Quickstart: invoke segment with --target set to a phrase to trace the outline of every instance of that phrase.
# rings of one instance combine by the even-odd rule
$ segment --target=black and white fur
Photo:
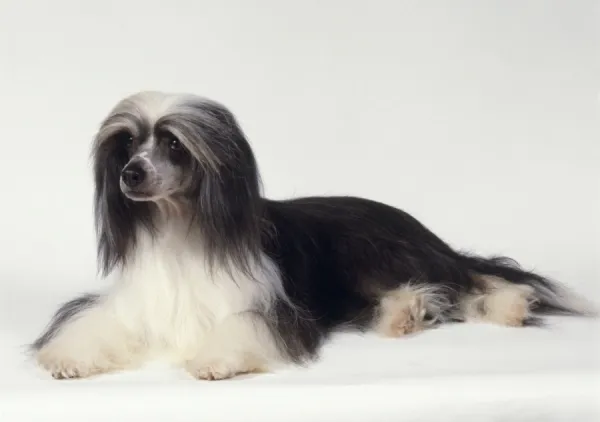
[[[111,288],[106,292],[82,296],[63,305],[40,337],[31,345],[38,363],[56,378],[82,377],[135,367],[156,356],[166,356],[199,379],[221,379],[248,372],[273,371],[279,364],[302,363],[316,357],[323,342],[336,330],[372,330],[382,335],[396,337],[447,322],[482,321],[513,326],[540,323],[539,315],[546,313],[593,315],[594,309],[563,287],[537,274],[525,271],[508,259],[471,256],[454,250],[406,212],[378,202],[354,197],[315,197],[276,201],[261,197],[259,174],[253,153],[233,115],[222,105],[200,97],[144,91],[122,100],[102,123],[93,145],[98,256],[102,275],[115,277]]]

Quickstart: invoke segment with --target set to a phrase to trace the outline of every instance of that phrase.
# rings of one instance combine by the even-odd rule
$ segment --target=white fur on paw
[[[383,317],[380,323],[380,329],[384,335],[392,337],[398,337],[422,331],[425,327],[424,320],[426,312],[423,297],[415,295],[410,292],[403,292],[389,299],[384,304]]]
[[[529,315],[529,311],[532,301],[532,292],[526,289],[507,288],[498,290],[485,298],[486,318],[499,324],[516,327],[521,326]]]
[[[196,367],[192,365],[188,365],[187,369],[195,378],[205,380],[221,380],[233,377],[242,371],[235,370],[234,368],[224,362],[215,361],[210,363]]]
[[[507,310],[505,322],[507,326],[522,326],[529,313],[529,305],[528,301],[523,297],[521,301],[517,301],[510,306]]]
[[[45,369],[56,379],[63,379],[84,378],[103,371],[96,367],[91,366],[73,359],[67,358],[61,358],[42,351],[37,355],[37,361],[40,366]]]
[[[73,352],[62,347],[56,347],[55,344],[52,343],[42,348],[35,356],[37,363],[51,374],[54,379],[63,379],[84,378],[112,371],[123,367],[117,363],[115,356],[107,354],[99,354],[97,351],[90,354],[80,352],[79,354]]]
[[[236,359],[232,360],[220,359],[213,359],[215,360],[199,362],[197,361],[192,361],[187,364],[185,368],[191,375],[198,379],[205,380],[222,380],[234,377],[238,375],[252,373],[267,372],[266,367],[257,360],[253,359],[246,359],[239,361]]]
[[[391,323],[389,328],[389,332],[391,336],[398,337],[414,333],[421,331],[424,329],[422,322],[411,310],[405,310],[397,315],[397,316]]]

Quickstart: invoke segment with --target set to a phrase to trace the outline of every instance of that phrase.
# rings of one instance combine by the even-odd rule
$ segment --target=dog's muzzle
[[[125,167],[122,172],[121,177],[124,183],[128,188],[133,189],[139,186],[143,183],[146,178],[146,172],[140,164],[136,162],[132,162]]]

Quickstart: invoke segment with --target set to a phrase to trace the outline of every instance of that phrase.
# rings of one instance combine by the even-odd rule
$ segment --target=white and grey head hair
[[[98,239],[98,256],[101,272],[106,276],[115,266],[124,265],[136,244],[136,235],[141,228],[155,234],[164,218],[165,203],[181,211],[189,218],[190,229],[198,228],[209,264],[232,264],[244,271],[249,270],[250,262],[259,256],[261,231],[260,222],[261,203],[259,174],[253,152],[233,114],[223,105],[201,97],[153,92],[141,92],[126,98],[117,104],[102,123],[93,144],[93,154],[95,185],[95,214]]]

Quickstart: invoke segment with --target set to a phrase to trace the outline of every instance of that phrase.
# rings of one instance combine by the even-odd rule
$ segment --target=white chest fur
[[[265,260],[257,269],[254,281],[240,272],[229,273],[221,268],[208,269],[201,247],[192,243],[175,230],[155,239],[142,233],[136,246],[135,253],[117,279],[109,300],[118,319],[132,332],[140,333],[151,352],[170,355],[177,359],[187,359],[197,351],[209,331],[218,323],[228,316],[250,310],[268,307],[280,283],[273,265]]]

